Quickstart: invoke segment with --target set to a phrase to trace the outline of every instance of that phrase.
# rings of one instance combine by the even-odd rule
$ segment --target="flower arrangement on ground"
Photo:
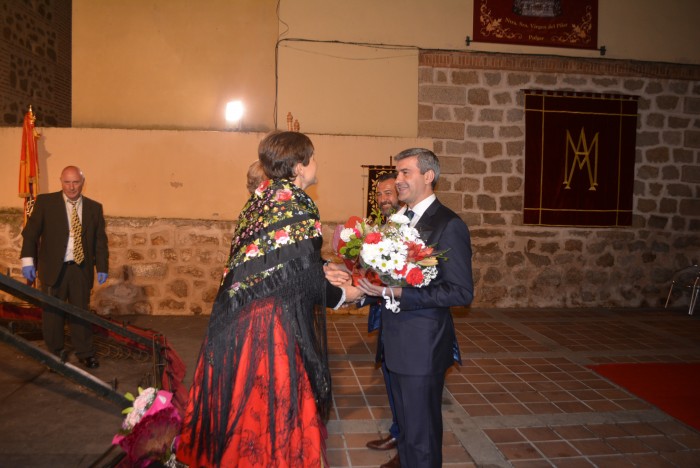
[[[128,400],[133,401],[133,406],[121,411],[126,415],[119,433],[114,436],[112,443],[121,447],[127,453],[128,467],[146,467],[157,462],[166,462],[171,458],[181,426],[181,416],[172,402],[172,393],[150,387],[145,390],[139,387],[137,397],[130,393],[124,395]]]

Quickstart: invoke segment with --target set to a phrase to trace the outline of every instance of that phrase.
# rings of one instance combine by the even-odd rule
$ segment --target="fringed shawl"
[[[296,352],[300,354],[313,391],[321,417],[326,421],[331,401],[331,384],[328,366],[325,321],[325,282],[320,255],[322,240],[318,209],[305,192],[286,179],[263,183],[250,198],[239,216],[224,277],[213,307],[206,338],[199,359],[206,359],[199,392],[192,392],[194,410],[189,424],[197,439],[198,452],[207,451],[209,460],[219,460],[232,437],[238,420],[245,409],[246,399],[232,408],[231,398],[235,376],[242,372],[246,372],[245,395],[249,395],[254,383],[254,371],[260,363],[260,352],[264,349],[270,351],[280,343],[274,343],[272,325],[256,317],[256,303],[273,301],[273,315],[281,324],[288,338],[286,357],[291,372],[289,413],[284,420],[289,427],[297,416],[297,388],[300,376],[296,372]],[[285,438],[289,428],[276,427],[273,402],[270,402],[267,416],[270,422],[272,441]],[[245,339],[254,339],[252,346],[253,352],[247,369],[239,369],[241,353]],[[263,339],[251,338],[250,327],[268,327]],[[270,360],[270,376],[274,375],[275,361]]]

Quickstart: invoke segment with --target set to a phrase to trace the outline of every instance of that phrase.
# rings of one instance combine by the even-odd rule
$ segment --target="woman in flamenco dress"
[[[215,301],[195,372],[176,453],[178,462],[194,467],[327,467],[325,444],[327,433],[325,427],[331,402],[331,380],[327,359],[325,307],[339,307],[345,301],[355,300],[361,293],[348,282],[337,288],[326,281],[320,252],[322,240],[318,209],[304,189],[316,182],[316,162],[313,157],[314,146],[306,135],[296,132],[272,132],[259,145],[259,159],[269,180],[262,182],[252,195],[239,216],[223,281]]]

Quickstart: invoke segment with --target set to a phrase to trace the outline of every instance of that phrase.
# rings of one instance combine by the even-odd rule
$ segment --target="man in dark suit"
[[[395,158],[398,175],[396,183],[399,200],[406,204],[405,214],[427,244],[444,253],[445,259],[439,260],[437,277],[428,285],[421,288],[407,287],[385,287],[374,285],[363,279],[360,283],[360,289],[369,296],[393,296],[400,300],[400,311],[394,313],[386,308],[382,308],[382,332],[385,362],[390,372],[392,390],[400,431],[398,443],[400,467],[440,467],[442,463],[442,425],[441,403],[446,371],[458,357],[455,330],[449,307],[469,305],[473,298],[473,286],[471,260],[472,252],[468,228],[456,214],[437,200],[433,191],[440,172],[439,161],[435,154],[427,149],[413,148],[399,153]]]
[[[58,298],[87,311],[96,268],[99,285],[107,280],[108,264],[108,249],[102,205],[95,201],[81,195],[85,179],[81,170],[73,165],[62,170],[60,179],[62,191],[38,196],[31,216],[22,232],[23,242],[21,251],[23,276],[32,283],[38,274],[42,292]],[[93,369],[99,367],[93,346],[91,324],[72,316],[68,316],[72,343],[79,361],[87,367]],[[42,314],[42,329],[45,343],[49,351],[66,361],[67,355],[64,346],[64,313],[45,309]]]

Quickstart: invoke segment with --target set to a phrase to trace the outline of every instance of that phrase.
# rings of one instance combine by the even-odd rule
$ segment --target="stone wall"
[[[0,2],[0,126],[21,126],[28,105],[32,104],[37,120],[37,126],[67,127],[71,126],[71,95],[72,33],[71,27],[72,15],[72,0],[52,1],[43,0],[31,1],[18,1],[8,0]]]
[[[434,138],[434,151],[440,156],[443,175],[437,188],[440,199],[462,216],[471,229],[474,249],[473,261],[477,282],[474,305],[503,307],[656,306],[665,297],[672,274],[677,269],[700,261],[700,67],[679,65],[476,53],[423,52],[420,57],[419,108],[419,136]],[[633,226],[629,228],[553,228],[526,226],[522,224],[525,132],[522,89],[562,90],[640,95],[636,153]]]
[[[91,301],[91,308],[102,314],[120,315],[125,314],[185,315],[209,314],[213,303],[229,251],[234,222],[205,220],[125,218],[106,217],[110,259],[109,279],[104,285],[95,287]],[[22,240],[20,227],[22,223],[22,213],[18,210],[0,213],[0,272],[22,281],[19,254]],[[334,226],[324,226],[324,236],[327,241],[331,239]],[[9,295],[0,293],[0,300],[14,300]],[[324,257],[330,255],[328,244],[324,248]]]
[[[475,307],[647,307],[663,305],[674,271],[700,261],[700,66],[632,63],[594,59],[513,56],[501,54],[422,52],[420,59],[418,136],[432,138],[434,151],[440,156],[443,174],[437,190],[441,200],[461,215],[471,229],[474,252]],[[626,228],[578,228],[525,226],[522,222],[525,132],[522,90],[528,88],[640,95],[635,174],[633,226]],[[190,314],[209,313],[228,251],[233,222],[207,220],[107,218],[111,263],[109,282],[95,289],[92,305],[99,313]],[[19,211],[0,213],[0,270],[20,279],[19,258],[21,217]],[[334,225],[323,225],[327,245]],[[677,303],[687,303],[688,298],[680,296]]]

